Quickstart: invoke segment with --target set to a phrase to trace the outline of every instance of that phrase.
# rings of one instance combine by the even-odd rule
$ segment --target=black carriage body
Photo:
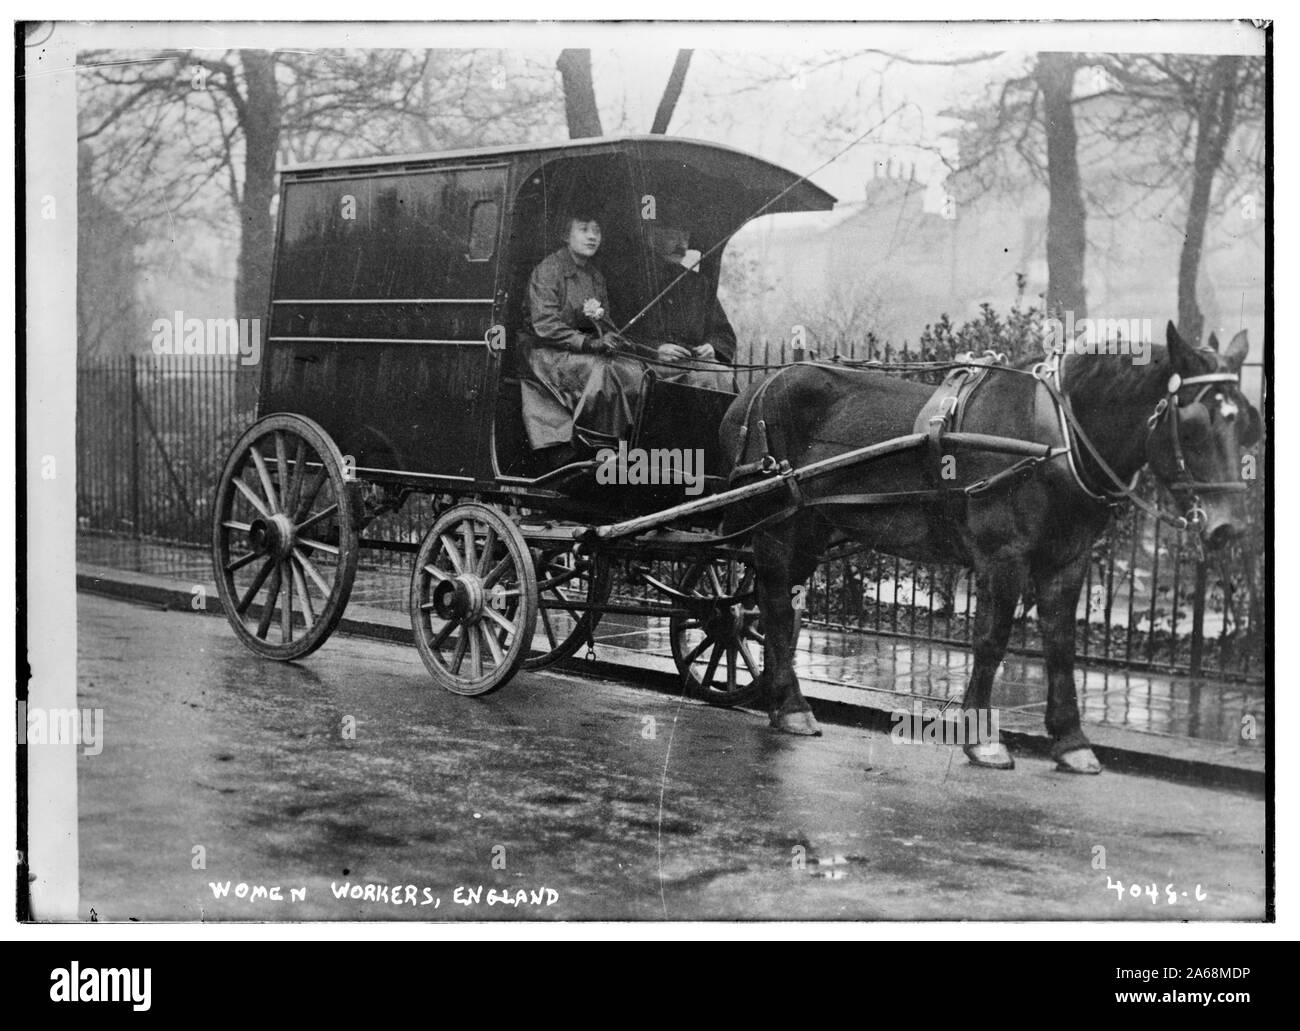
[[[606,236],[597,262],[607,278],[612,314],[622,325],[652,300],[656,291],[648,228],[656,223],[690,227],[693,247],[708,253],[699,270],[716,289],[725,241],[750,218],[765,213],[830,209],[835,198],[786,170],[730,148],[668,137],[654,136],[575,141],[544,147],[514,147],[292,167],[282,172],[272,292],[258,416],[290,411],[316,420],[354,463],[358,478],[435,490],[543,495],[523,432],[514,344],[526,314],[526,285],[531,268],[559,246],[557,221],[578,202],[600,213]],[[731,396],[660,382],[649,390],[637,423],[655,447],[703,447],[713,467],[717,422]],[[637,325],[653,339],[659,314],[653,305]]]

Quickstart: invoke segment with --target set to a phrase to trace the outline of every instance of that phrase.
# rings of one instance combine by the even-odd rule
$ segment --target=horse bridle
[[[1205,395],[1215,384],[1229,383],[1240,386],[1239,373],[1215,372],[1186,377],[1174,372],[1167,382],[1166,391],[1147,420],[1147,435],[1143,453],[1149,456],[1152,437],[1162,424],[1167,425],[1176,468],[1173,477],[1159,476],[1171,494],[1191,496],[1186,515],[1171,515],[1136,495],[1137,472],[1127,484],[1106,463],[1079,424],[1063,388],[1063,357],[1059,352],[1033,368],[1032,374],[1047,388],[1055,403],[1067,449],[1066,454],[1072,475],[1080,489],[1095,500],[1116,504],[1127,499],[1155,517],[1181,530],[1203,526],[1208,516],[1201,502],[1201,495],[1241,492],[1247,489],[1245,483],[1238,481],[1197,481],[1188,470],[1179,434],[1180,410],[1201,403]],[[1087,484],[1075,458],[1073,436],[1113,484],[1097,491]],[[1180,403],[1181,392],[1192,385],[1200,388],[1186,406]]]

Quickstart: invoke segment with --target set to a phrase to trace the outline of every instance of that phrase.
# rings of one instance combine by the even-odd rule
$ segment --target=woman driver
[[[607,316],[609,304],[604,276],[592,262],[602,243],[601,227],[593,212],[577,208],[561,223],[564,245],[541,261],[531,273],[528,288],[528,318],[518,340],[530,375],[521,382],[524,423],[533,450],[570,444],[576,431],[594,431],[596,442],[623,437],[631,425],[643,369],[634,359],[613,353],[611,345],[602,340],[591,312],[597,308]]]

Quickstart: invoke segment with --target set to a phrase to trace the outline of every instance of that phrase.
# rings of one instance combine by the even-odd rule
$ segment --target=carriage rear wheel
[[[355,577],[359,548],[344,462],[335,444],[317,422],[292,414],[276,414],[258,421],[237,442],[224,467],[215,497],[213,531],[214,572],[223,608],[240,641],[257,654],[277,660],[299,659],[315,651],[335,629],[345,608]]]
[[[753,566],[732,558],[707,557],[692,562],[678,588],[694,600],[680,604],[685,610],[670,617],[670,639],[673,656],[689,696],[720,706],[739,706],[754,702],[760,691],[759,677],[764,641],[758,609]]]
[[[417,648],[434,681],[456,695],[482,695],[504,684],[521,666],[531,645],[537,617],[537,589],[532,556],[517,525],[496,509],[479,503],[465,503],[446,510],[424,537],[415,560],[410,591],[410,615]]]
[[[524,668],[530,670],[542,669],[572,656],[591,636],[602,615],[600,608],[608,598],[611,590],[610,562],[604,555],[577,555],[571,547],[547,544],[533,549],[539,604],[539,620],[549,650],[529,656],[523,663]],[[574,607],[575,602],[594,607],[582,609]]]

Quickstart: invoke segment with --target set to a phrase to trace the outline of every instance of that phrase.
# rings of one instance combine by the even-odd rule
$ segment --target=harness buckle
[[[1154,429],[1167,409],[1168,407],[1168,397],[1161,399],[1157,404],[1152,414],[1147,420],[1147,425],[1149,430]]]

